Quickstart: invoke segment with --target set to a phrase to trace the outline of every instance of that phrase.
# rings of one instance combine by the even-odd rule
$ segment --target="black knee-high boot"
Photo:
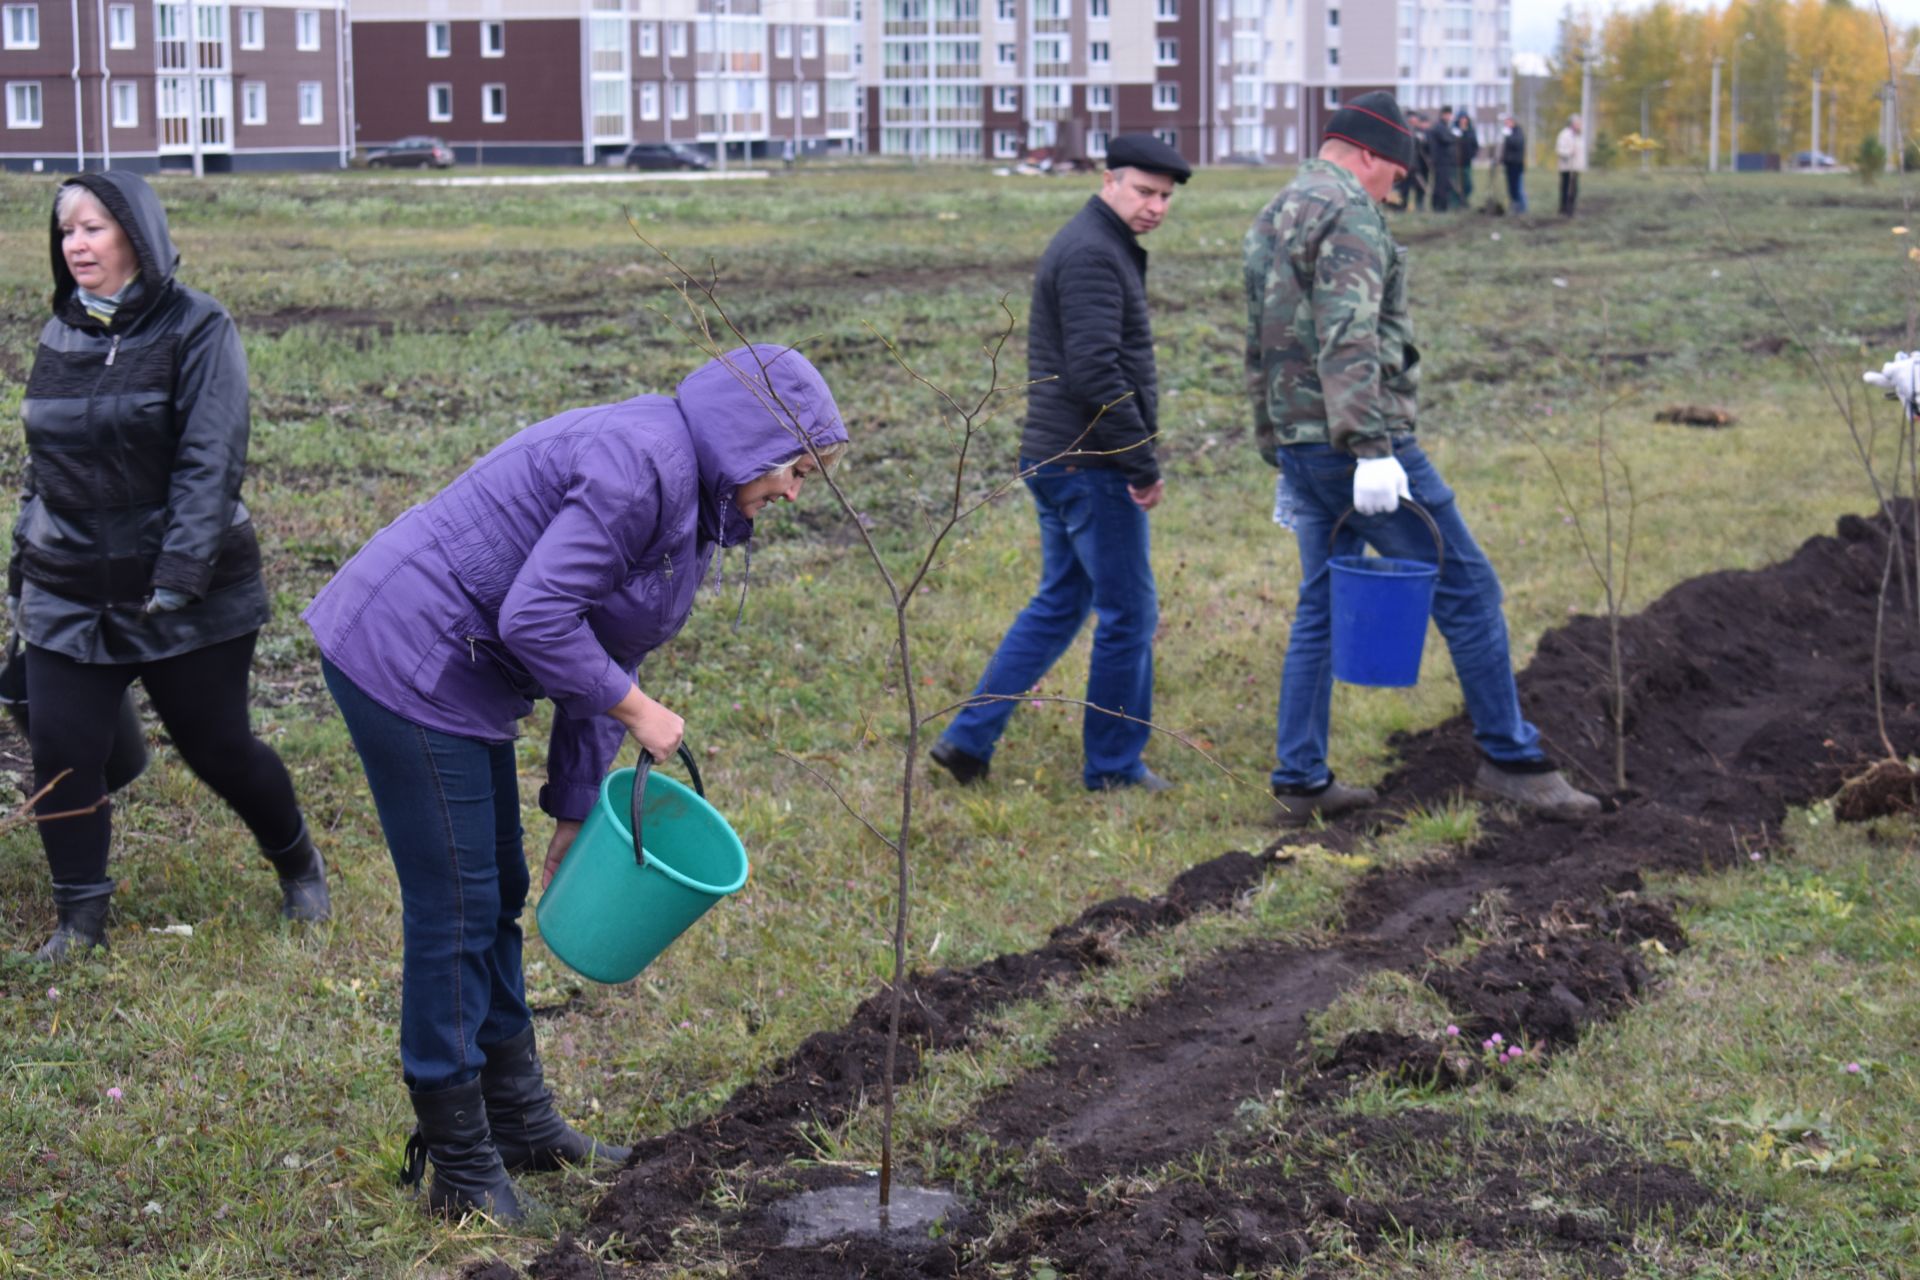
[[[263,855],[278,873],[283,899],[280,915],[285,919],[313,923],[328,921],[331,914],[330,896],[325,863],[303,819],[299,837],[282,851],[263,851]]]
[[[550,1091],[545,1087],[533,1026],[510,1040],[494,1046],[482,1046],[486,1059],[481,1081],[494,1141],[505,1167],[514,1170],[552,1170],[564,1164],[624,1164],[631,1148],[607,1145],[574,1130],[557,1114]]]
[[[432,1091],[409,1091],[418,1124],[407,1143],[401,1185],[418,1186],[424,1178],[428,1161],[432,1163],[432,1178],[425,1190],[430,1209],[453,1217],[477,1209],[502,1222],[518,1223],[526,1213],[490,1136],[489,1119],[478,1079]]]
[[[95,885],[70,886],[54,884],[53,895],[58,914],[56,927],[51,937],[32,954],[35,961],[55,964],[83,956],[94,947],[107,948],[106,921],[116,882],[108,880]]]

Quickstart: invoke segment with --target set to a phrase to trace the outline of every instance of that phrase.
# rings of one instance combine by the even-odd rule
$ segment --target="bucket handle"
[[[1444,543],[1436,522],[1426,509],[1410,498],[1401,498],[1399,502],[1400,506],[1411,508],[1427,526],[1436,544],[1436,573],[1444,564]],[[1355,514],[1356,509],[1349,506],[1336,521],[1329,538],[1329,547],[1331,547],[1348,518]]]
[[[642,811],[646,779],[655,762],[650,752],[643,747],[639,752],[630,799],[630,820],[636,864],[644,867],[646,859],[642,834]],[[678,748],[678,757],[687,769],[696,793],[704,798],[706,794],[700,772],[694,756],[684,743]]]

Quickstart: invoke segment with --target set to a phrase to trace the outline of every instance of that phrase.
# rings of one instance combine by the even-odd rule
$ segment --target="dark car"
[[[367,151],[366,162],[369,168],[392,167],[421,167],[448,168],[454,163],[453,153],[442,139],[429,136],[404,137],[389,145],[371,148]]]
[[[706,154],[690,146],[679,143],[644,143],[628,146],[620,162],[627,169],[667,170],[704,170],[711,167],[712,161]]]

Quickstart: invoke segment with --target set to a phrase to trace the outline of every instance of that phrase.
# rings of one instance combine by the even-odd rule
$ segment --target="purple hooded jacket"
[[[774,409],[769,385],[818,448],[846,441],[847,432],[823,378],[797,350],[762,345],[710,361],[678,385],[676,397],[642,396],[618,404],[574,410],[524,429],[480,459],[443,491],[386,526],[325,585],[303,614],[324,656],[377,704],[425,728],[487,742],[510,741],[535,698],[550,697],[557,707],[540,807],[556,819],[584,819],[626,732],[607,712],[625,697],[640,659],[681,630],[715,549],[745,542],[753,527],[733,503],[736,489],[803,452],[790,423]]]

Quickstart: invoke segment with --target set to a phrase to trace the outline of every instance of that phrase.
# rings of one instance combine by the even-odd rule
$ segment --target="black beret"
[[[1412,169],[1416,144],[1401,107],[1391,93],[1374,91],[1352,99],[1331,114],[1324,137],[1341,139],[1406,169]]]
[[[1107,169],[1136,168],[1173,177],[1177,183],[1185,184],[1191,176],[1192,170],[1176,149],[1150,133],[1133,133],[1117,136],[1110,141],[1107,148]]]

